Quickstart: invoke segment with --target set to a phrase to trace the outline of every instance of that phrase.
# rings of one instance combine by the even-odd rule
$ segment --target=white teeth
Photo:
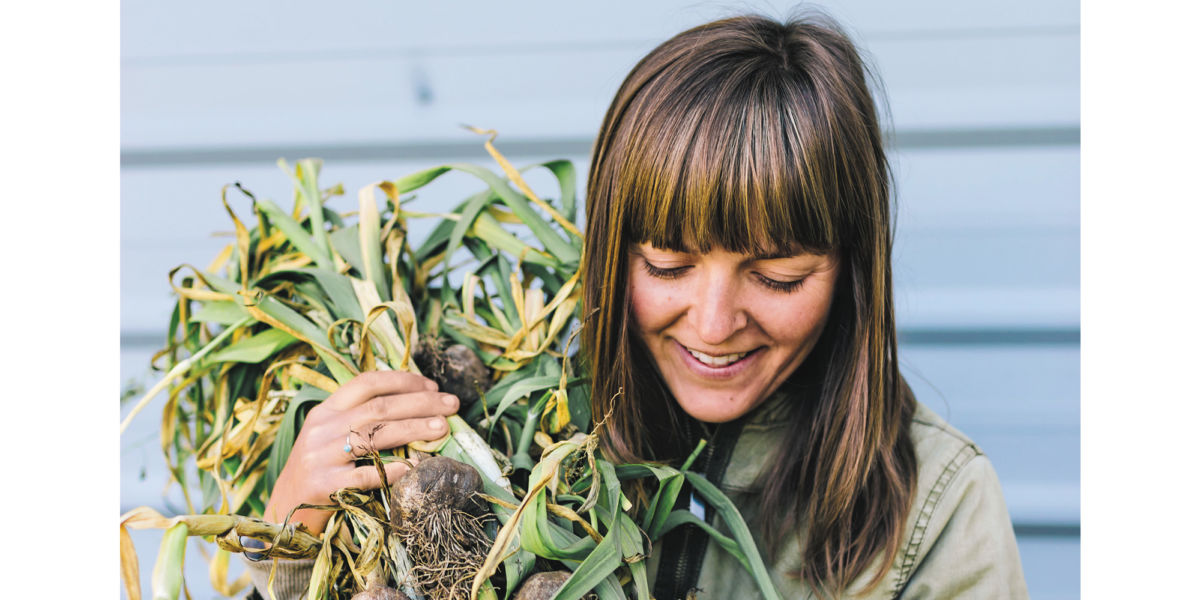
[[[688,352],[698,360],[707,365],[713,367],[724,367],[743,358],[747,353],[742,353],[730,354],[719,356],[713,356],[687,348]]]

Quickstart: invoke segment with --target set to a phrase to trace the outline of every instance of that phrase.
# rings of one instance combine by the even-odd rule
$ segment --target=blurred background
[[[638,59],[672,34],[719,17],[751,11],[784,18],[796,5],[784,2],[521,2],[401,3],[396,1],[252,3],[218,0],[194,5],[128,0],[121,2],[121,379],[129,390],[154,384],[149,358],[162,346],[172,302],[166,273],[184,262],[204,268],[227,242],[231,224],[220,202],[222,186],[237,181],[257,195],[290,203],[290,185],[275,160],[323,157],[322,183],[342,182],[348,194],[331,205],[350,212],[358,188],[438,164],[463,161],[493,166],[480,137],[462,129],[463,123],[499,131],[496,147],[518,166],[560,157],[576,162],[581,194],[592,140],[616,87]],[[890,105],[898,209],[894,264],[902,368],[920,400],[974,439],[992,458],[1003,484],[1033,598],[1078,598],[1080,554],[1079,431],[1079,170],[1079,6],[1074,2],[967,3],[950,0],[808,2],[839,20],[874,63]],[[167,475],[157,439],[162,397],[121,438],[121,510],[148,505],[168,515],[183,510],[178,492],[164,493]],[[427,187],[416,205],[432,211],[478,190],[470,178],[447,176]],[[192,598],[217,598],[198,545],[188,550],[187,581]],[[134,531],[146,593],[161,531]],[[239,216],[250,215],[249,202],[231,194],[230,203]],[[532,178],[534,190],[548,190],[549,179]]]

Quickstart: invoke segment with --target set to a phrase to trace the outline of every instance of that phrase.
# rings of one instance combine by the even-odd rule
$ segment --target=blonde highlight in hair
[[[592,376],[593,414],[610,415],[600,437],[603,448],[612,458],[624,461],[676,461],[690,450],[677,424],[688,417],[677,406],[631,327],[627,292],[628,248],[644,241],[661,248],[705,252],[714,247],[756,254],[804,251],[835,254],[843,267],[833,308],[820,343],[789,381],[820,390],[816,397],[794,405],[787,436],[774,467],[763,475],[762,513],[784,525],[771,528],[768,541],[773,553],[804,524],[807,534],[801,577],[821,592],[835,595],[881,554],[884,566],[870,581],[877,585],[897,552],[916,483],[916,459],[907,431],[916,405],[897,368],[891,275],[891,176],[865,68],[851,40],[830,20],[818,17],[779,22],[755,15],[718,21],[683,32],[654,49],[629,73],[609,108],[594,147],[587,189],[587,248],[583,265],[585,314],[598,313],[585,324],[583,346]]]

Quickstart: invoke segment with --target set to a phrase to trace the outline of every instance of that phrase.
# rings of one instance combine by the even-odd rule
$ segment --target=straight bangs
[[[684,84],[695,89],[673,95],[642,93],[639,98],[667,98],[661,105],[634,101],[615,146],[624,147],[614,186],[626,210],[627,241],[683,252],[709,252],[714,246],[733,252],[768,256],[789,255],[801,252],[827,254],[841,247],[844,236],[837,225],[845,222],[833,157],[837,153],[820,124],[829,120],[810,99],[814,94],[796,93],[782,81],[776,68],[741,69],[739,76],[717,80],[701,78]]]

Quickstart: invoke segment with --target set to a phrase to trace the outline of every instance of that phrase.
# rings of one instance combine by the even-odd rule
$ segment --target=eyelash
[[[792,292],[801,287],[804,281],[804,278],[793,281],[783,282],[768,278],[758,274],[757,276],[761,283],[770,289],[786,293]]]
[[[651,276],[657,278],[670,280],[675,279],[683,275],[690,267],[662,268],[656,266],[645,260],[641,261],[647,273]]]
[[[643,259],[642,263],[646,271],[650,276],[661,279],[670,280],[676,279],[682,276],[691,267],[687,266],[672,268],[660,268]],[[760,274],[755,273],[756,276],[761,283],[769,289],[786,293],[790,293],[801,287],[805,279],[803,278],[793,281],[783,282],[768,278]]]

